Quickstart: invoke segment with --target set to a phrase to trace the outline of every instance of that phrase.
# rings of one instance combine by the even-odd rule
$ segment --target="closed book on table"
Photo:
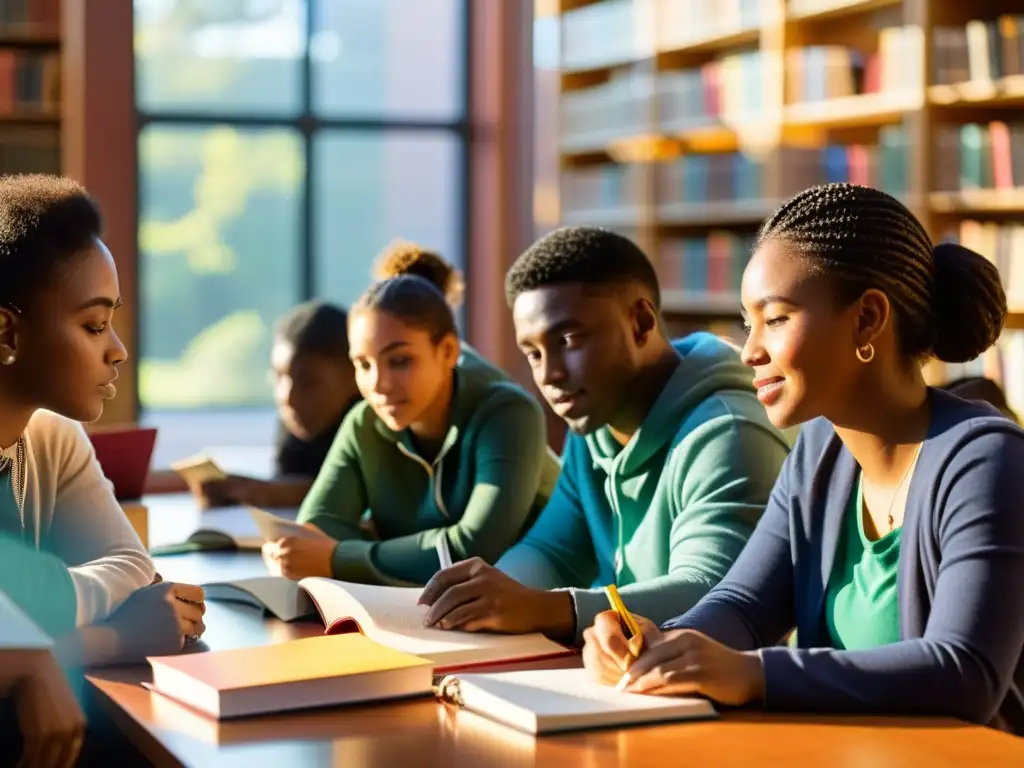
[[[432,664],[427,660],[385,647],[359,634],[308,638],[280,644],[242,649],[149,658],[154,678],[150,689],[219,719],[313,707],[375,701],[429,694],[432,689]]]
[[[578,669],[536,670],[452,675],[443,679],[438,688],[438,696],[445,702],[531,734],[541,734],[598,728],[653,724],[664,722],[717,718],[716,710],[708,700],[694,697],[657,696],[621,692],[610,686],[600,684],[590,679],[586,670]]]

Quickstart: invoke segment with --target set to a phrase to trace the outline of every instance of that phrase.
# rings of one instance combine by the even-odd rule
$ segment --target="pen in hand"
[[[628,671],[629,667],[639,656],[643,649],[644,644],[643,635],[637,623],[626,607],[615,585],[611,584],[604,588],[607,597],[612,608],[618,616],[621,625],[626,638],[628,654],[626,659],[620,666],[624,674],[616,686],[616,690],[622,691],[630,682]]]
[[[445,570],[453,565],[446,534],[441,533],[436,540],[436,549],[438,556],[440,566],[439,570]]]

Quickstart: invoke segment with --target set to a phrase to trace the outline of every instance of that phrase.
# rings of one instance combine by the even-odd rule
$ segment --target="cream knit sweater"
[[[34,543],[37,549],[44,545],[67,564],[74,584],[77,600],[76,626],[81,627],[103,620],[136,590],[151,583],[155,573],[154,564],[114,496],[112,485],[104,476],[88,437],[80,424],[51,412],[40,410],[33,415],[25,432],[27,473],[24,509],[26,541]]]

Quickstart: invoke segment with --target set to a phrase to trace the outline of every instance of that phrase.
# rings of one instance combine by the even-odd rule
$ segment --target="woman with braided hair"
[[[929,357],[959,363],[978,356],[998,338],[1007,307],[996,267],[980,256],[955,244],[932,245],[920,222],[897,200],[877,190],[846,184],[813,187],[791,199],[763,224],[742,282],[742,301],[749,332],[742,358],[753,369],[758,395],[776,427],[805,424],[751,540],[725,579],[690,611],[658,628],[645,621],[645,649],[632,661],[615,614],[602,614],[586,635],[585,662],[597,677],[632,691],[663,694],[698,693],[726,705],[759,704],[767,709],[918,714],[956,717],[1024,734],[1024,613],[1016,600],[1024,574],[1024,431],[986,404],[969,402],[925,385],[920,364]],[[794,625],[798,629],[796,648],[778,644]]]

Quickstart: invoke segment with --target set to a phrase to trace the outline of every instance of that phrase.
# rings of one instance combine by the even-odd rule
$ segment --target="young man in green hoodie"
[[[724,576],[744,546],[764,508],[789,448],[785,438],[772,427],[752,388],[751,376],[732,347],[709,333],[696,333],[673,343],[667,337],[660,317],[660,291],[655,271],[643,252],[629,239],[602,229],[578,227],[559,229],[536,242],[509,270],[505,289],[513,314],[518,344],[532,366],[534,381],[552,408],[571,428],[563,455],[563,468],[553,495],[529,532],[492,567],[474,557],[437,573],[425,587],[419,602],[431,606],[424,623],[441,628],[512,633],[541,632],[563,642],[577,641],[596,614],[610,607],[601,586],[616,583],[629,610],[660,621],[687,610]]]

